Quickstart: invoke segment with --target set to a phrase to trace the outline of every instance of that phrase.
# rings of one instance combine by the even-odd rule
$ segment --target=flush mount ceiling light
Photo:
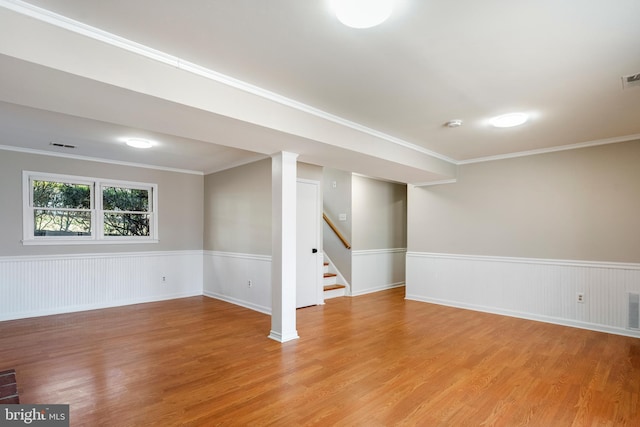
[[[490,120],[490,124],[495,127],[501,128],[505,128],[518,126],[524,124],[528,120],[529,116],[524,113],[510,113],[495,117]]]
[[[127,145],[134,148],[139,148],[143,149],[150,148],[153,146],[153,142],[145,139],[139,138],[125,138],[124,140]]]
[[[454,128],[462,126],[463,122],[464,121],[457,119],[453,119],[455,120],[451,120],[445,123],[445,126],[450,128]]]
[[[345,25],[354,28],[360,29],[369,28],[380,24],[390,17],[392,12],[394,0],[331,0],[331,5],[338,20]]]

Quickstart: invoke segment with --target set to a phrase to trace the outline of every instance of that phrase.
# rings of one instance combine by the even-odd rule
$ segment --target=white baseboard
[[[204,291],[203,295],[207,297],[219,300],[253,310],[264,314],[271,315],[271,307],[268,307],[255,304],[235,298],[213,292],[208,291]]]
[[[404,299],[428,303],[481,312],[506,316],[547,323],[577,328],[594,331],[626,336],[640,338],[640,332],[622,328],[609,327],[602,325],[596,325],[589,323],[546,316],[535,315],[527,313],[497,309],[493,307],[488,307],[466,304],[461,304],[456,302],[450,301],[426,298],[414,295],[406,295]]]
[[[297,332],[293,332],[286,335],[277,332],[272,330],[268,336],[268,338],[272,339],[278,342],[282,343],[297,339],[299,339]]]
[[[202,295],[202,293],[198,291],[199,292],[168,295],[153,297],[121,300],[116,302],[112,302],[101,304],[88,305],[68,306],[53,309],[28,312],[22,312],[18,314],[14,314],[7,317],[0,315],[0,321],[14,320],[37,317],[88,311],[125,306],[185,298],[193,297]]]
[[[356,293],[353,293],[352,296],[358,296],[373,293],[405,286],[405,282],[399,282],[397,283],[375,287],[370,287],[360,291]]]

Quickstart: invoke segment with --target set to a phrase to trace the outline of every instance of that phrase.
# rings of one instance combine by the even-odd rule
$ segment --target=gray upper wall
[[[2,201],[0,212],[0,256],[90,253],[187,250],[201,250],[203,246],[203,196],[204,176],[112,164],[4,150],[0,150],[0,194]],[[158,184],[158,192],[159,244],[107,244],[36,246],[22,244],[22,170],[139,182]]]
[[[271,182],[272,178],[271,159],[270,158],[205,176],[204,203],[204,250],[259,255],[271,255],[272,249],[271,221],[272,215],[272,193]],[[322,167],[301,163],[297,163],[297,177],[318,181],[322,180]]]
[[[407,186],[403,184],[392,183],[355,175],[352,179],[353,226],[353,250],[367,250],[401,248],[406,248],[407,242]]]
[[[323,207],[324,211],[346,239],[351,241],[352,227],[352,173],[330,168],[324,168],[323,179]],[[347,218],[343,221],[339,221],[340,214],[345,214]]]
[[[272,216],[271,187],[271,158],[205,176],[204,205],[204,250],[240,253],[259,255],[271,255],[271,220]]]
[[[408,247],[409,251],[457,254],[616,262],[640,262],[640,141],[634,141],[552,153],[459,166],[458,183],[428,187],[409,187],[408,226],[409,230]]]

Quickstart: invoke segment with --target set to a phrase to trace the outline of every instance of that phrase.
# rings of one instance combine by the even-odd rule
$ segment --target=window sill
[[[102,245],[109,244],[113,245],[118,244],[155,244],[160,243],[158,239],[139,240],[137,239],[114,239],[92,240],[79,240],[56,239],[46,240],[34,239],[32,240],[22,240],[22,244],[26,246],[33,245],[37,246],[38,245]]]

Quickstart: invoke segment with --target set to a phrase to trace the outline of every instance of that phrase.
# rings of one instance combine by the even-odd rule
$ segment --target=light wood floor
[[[357,297],[328,300],[326,305],[298,310],[298,340],[283,344],[268,339],[270,317],[219,301],[202,297],[0,323],[0,369],[16,368],[21,403],[70,403],[72,426],[272,425],[369,426],[413,425],[436,426],[543,426],[640,425],[640,340],[404,300],[404,288]]]

